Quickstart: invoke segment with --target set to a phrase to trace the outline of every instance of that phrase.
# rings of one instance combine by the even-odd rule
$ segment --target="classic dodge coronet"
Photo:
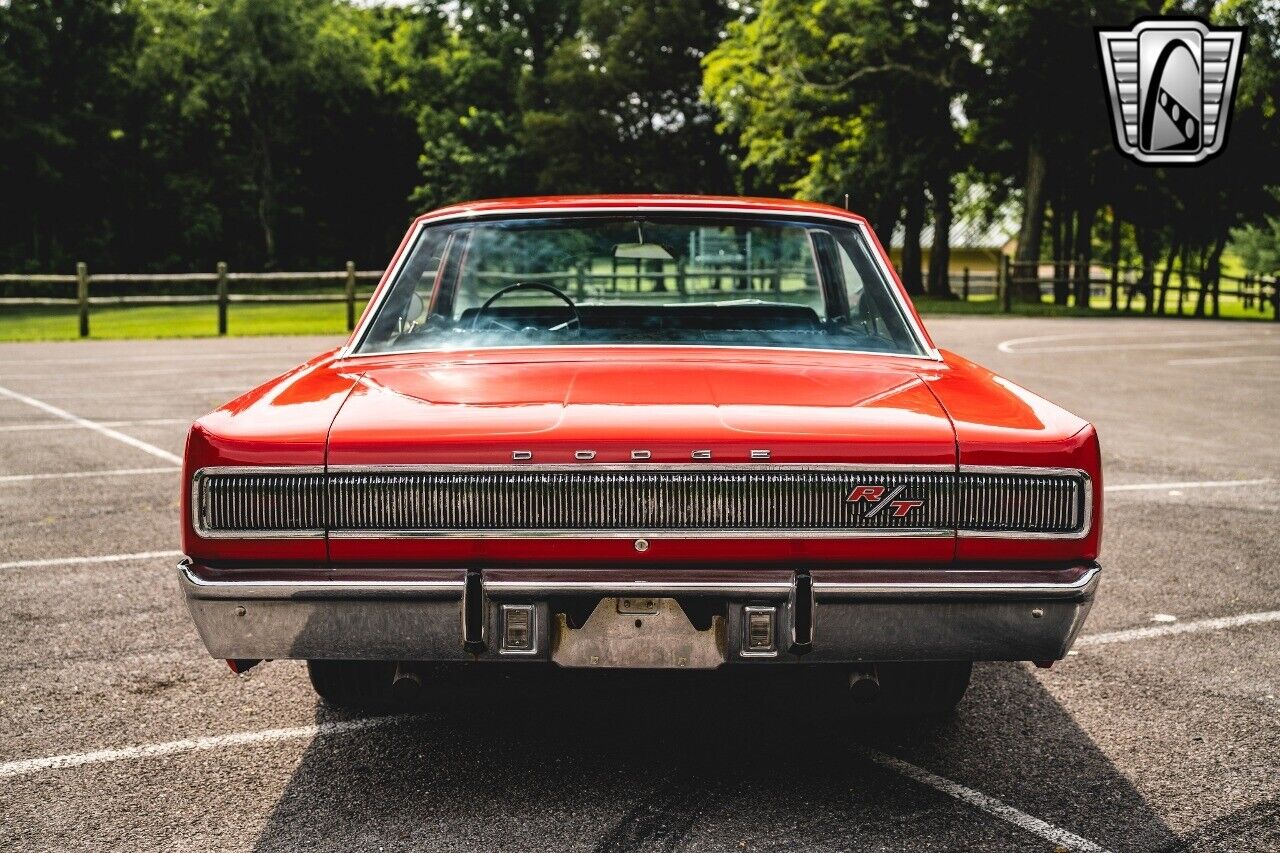
[[[414,222],[349,341],[237,398],[193,424],[186,447],[181,584],[205,646],[238,672],[264,659],[305,659],[320,697],[336,705],[378,705],[443,665],[495,662],[605,668],[843,667],[857,695],[892,695],[905,711],[946,712],[964,695],[973,660],[1060,660],[1079,631],[1098,586],[1101,496],[1099,444],[1091,424],[957,355],[936,350],[872,230],[862,217],[821,204],[741,198],[638,196],[533,198],[463,204],[427,214]]]

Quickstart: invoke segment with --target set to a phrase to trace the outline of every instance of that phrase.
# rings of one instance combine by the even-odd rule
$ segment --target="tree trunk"
[[[1179,275],[1179,283],[1177,307],[1177,313],[1180,317],[1183,313],[1185,300],[1188,290],[1188,269],[1190,261],[1191,250],[1189,245],[1184,245],[1181,256]]]
[[[896,192],[885,192],[874,207],[873,219],[870,224],[884,246],[890,247],[901,211],[901,198]]]
[[[934,234],[928,268],[927,291],[930,296],[943,299],[954,299],[955,295],[951,289],[949,276],[950,256],[949,234],[952,223],[951,179],[949,175],[934,181],[933,202]]]
[[[1136,242],[1142,258],[1142,267],[1141,276],[1136,286],[1130,289],[1126,303],[1126,311],[1130,310],[1135,293],[1141,293],[1144,299],[1144,312],[1151,313],[1153,306],[1152,294],[1153,290],[1154,273],[1157,251],[1152,230],[1145,225],[1136,229]]]
[[[1020,299],[1028,301],[1041,301],[1038,283],[1038,266],[1043,229],[1047,160],[1037,140],[1033,138],[1028,146],[1026,174],[1024,182],[1024,204],[1017,251],[1015,256],[1014,275],[1017,282],[1012,292]]]
[[[275,269],[276,253],[276,244],[274,230],[274,176],[270,140],[266,131],[260,129],[256,132],[258,153],[257,216],[264,243],[264,269],[269,270]]]
[[[912,295],[923,295],[924,291],[921,270],[922,255],[920,237],[924,221],[924,202],[922,192],[917,188],[910,193],[905,206],[904,235],[902,254],[902,279],[907,292]]]
[[[1075,212],[1069,208],[1064,198],[1061,204],[1062,210],[1060,217],[1055,213],[1056,218],[1061,219],[1061,230],[1059,240],[1059,249],[1055,250],[1054,267],[1054,304],[1063,306],[1068,305],[1071,268],[1068,258],[1074,253],[1074,236]]]
[[[1118,290],[1121,241],[1121,230],[1117,207],[1113,205],[1111,209],[1111,222],[1109,260],[1110,266],[1110,310],[1114,312],[1118,310]]]
[[[1076,308],[1080,310],[1089,310],[1091,297],[1092,232],[1096,209],[1091,202],[1085,204],[1078,213],[1079,218],[1076,235],[1076,244],[1074,254],[1074,284]]]
[[[1213,302],[1213,317],[1219,317],[1219,298],[1218,291],[1221,275],[1221,259],[1227,240],[1226,236],[1220,236],[1214,243],[1202,273],[1200,294],[1197,301],[1196,316],[1204,316],[1206,296],[1211,295]]]
[[[1166,265],[1161,275],[1160,281],[1157,313],[1162,316],[1166,313],[1168,288],[1172,275],[1175,262],[1182,248],[1175,241],[1170,247],[1166,261]]]
[[[1046,214],[1050,236],[1050,249],[1052,264],[1054,303],[1058,303],[1059,292],[1063,286],[1061,282],[1062,273],[1060,264],[1060,260],[1064,255],[1063,242],[1065,233],[1062,201],[1060,197],[1053,202]]]

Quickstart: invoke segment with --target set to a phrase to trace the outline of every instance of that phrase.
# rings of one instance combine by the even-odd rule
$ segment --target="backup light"
[[[531,604],[505,604],[501,606],[502,628],[500,652],[512,654],[530,654],[536,652],[536,617],[535,606]]]
[[[776,653],[776,606],[745,606],[744,611],[744,635],[743,655],[771,655]]]

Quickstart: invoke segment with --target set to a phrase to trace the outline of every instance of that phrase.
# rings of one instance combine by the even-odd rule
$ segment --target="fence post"
[[[962,300],[967,302],[969,300],[970,292],[970,270],[967,266],[963,268],[962,285]]]
[[[89,309],[90,311],[89,294],[90,279],[86,262],[77,262],[76,267],[79,336],[86,339],[90,334]]]
[[[347,331],[352,331],[355,327],[355,319],[356,269],[354,261],[346,261],[346,267],[345,290]]]
[[[1280,322],[1280,278],[1272,279],[1272,301],[1274,312],[1273,317],[1273,321]],[[1261,294],[1258,299],[1261,303]]]
[[[227,318],[229,297],[228,290],[228,269],[226,263],[221,261],[216,263],[217,335],[226,336],[228,327]]]

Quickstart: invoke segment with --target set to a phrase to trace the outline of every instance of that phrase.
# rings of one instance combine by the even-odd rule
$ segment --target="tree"
[[[415,115],[420,142],[417,162],[421,179],[410,197],[416,209],[422,210],[464,200],[518,194],[532,189],[519,139],[522,118],[521,97],[526,71],[522,36],[515,28],[494,28],[472,20],[461,26],[451,25],[444,16],[428,12],[397,34],[396,54],[400,57],[405,91]]]
[[[127,144],[122,124],[128,87],[127,68],[133,23],[131,13],[110,0],[14,0],[0,4],[0,188],[0,233],[0,261],[9,269],[66,270],[87,250],[107,255],[116,223],[111,215],[127,193],[131,176],[117,168]]]
[[[582,0],[580,30],[557,45],[536,88],[539,97],[525,114],[522,141],[537,174],[537,190],[546,192],[583,191],[618,192],[651,191],[698,192],[729,192],[734,187],[722,141],[715,132],[716,117],[701,97],[701,60],[718,40],[728,14],[721,0],[657,0],[653,2],[613,2],[609,0]]]
[[[726,40],[709,55],[705,64],[704,88],[723,116],[722,130],[735,136],[743,150],[741,164],[766,183],[805,198],[837,201],[847,192],[857,208],[867,212],[873,226],[887,242],[905,209],[904,281],[913,293],[923,290],[919,264],[919,232],[925,221],[926,190],[933,193],[935,219],[948,219],[953,179],[959,163],[960,140],[953,113],[965,65],[971,60],[966,7],[952,0],[878,2],[874,0],[839,0],[815,5],[795,0],[766,0],[752,20],[731,24]]]
[[[301,219],[298,190],[329,176],[306,173],[308,156],[326,140],[344,140],[353,128],[342,121],[355,105],[374,98],[370,21],[351,6],[329,0],[223,0],[209,5],[197,0],[147,0],[138,4],[145,41],[137,62],[137,77],[155,110],[144,130],[156,156],[173,170],[165,181],[175,196],[190,195],[228,215],[221,223],[212,218],[207,227],[229,236],[243,226],[241,211],[247,211],[257,236],[257,251],[241,251],[239,259],[273,267],[281,255],[280,234],[287,219]]]
[[[1022,193],[1023,212],[1015,261],[1015,277],[1022,283],[1014,289],[1019,298],[1039,301],[1039,288],[1034,282],[1044,239],[1044,216],[1048,199],[1057,194],[1060,220],[1064,222],[1086,205],[1090,222],[1099,202],[1078,178],[1092,173],[1099,157],[1112,156],[1109,118],[1096,57],[1094,26],[1129,21],[1149,8],[1131,0],[1095,0],[1089,3],[1062,3],[1057,0],[1027,0],[1014,4],[974,0],[985,31],[979,75],[974,82],[974,97],[970,99],[977,143],[987,151],[987,166],[1011,177]]]

